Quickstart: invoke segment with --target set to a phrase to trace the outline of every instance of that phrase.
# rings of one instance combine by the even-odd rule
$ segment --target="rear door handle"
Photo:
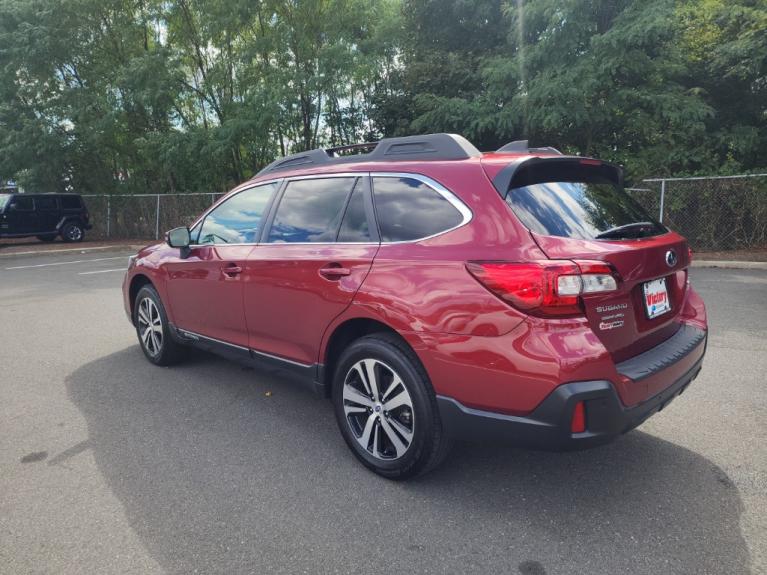
[[[319,270],[320,275],[330,280],[338,280],[342,277],[351,275],[351,270],[348,268],[337,266],[338,267],[330,265]]]
[[[222,268],[223,273],[229,278],[235,277],[243,271],[241,267],[237,265],[230,265]]]

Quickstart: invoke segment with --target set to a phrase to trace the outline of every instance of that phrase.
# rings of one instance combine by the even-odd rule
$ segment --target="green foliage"
[[[349,144],[389,135],[445,131],[461,133],[485,149],[494,149],[509,140],[527,138],[537,145],[553,145],[569,152],[601,156],[627,165],[630,178],[665,174],[729,172],[767,168],[767,12],[765,0],[166,0],[0,0],[0,175],[19,179],[30,191],[73,189],[83,193],[125,193],[183,191],[220,192],[247,178],[278,155],[312,147]]]

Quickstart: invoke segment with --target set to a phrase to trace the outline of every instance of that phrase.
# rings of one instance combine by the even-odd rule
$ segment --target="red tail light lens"
[[[586,431],[585,403],[581,401],[577,403],[574,409],[571,421],[571,433],[582,433]]]
[[[561,317],[583,315],[583,310],[580,296],[584,294],[613,291],[617,289],[617,283],[610,267],[602,262],[576,262],[564,260],[547,260],[525,263],[487,262],[467,262],[467,269],[478,281],[500,298],[522,311],[537,315]]]

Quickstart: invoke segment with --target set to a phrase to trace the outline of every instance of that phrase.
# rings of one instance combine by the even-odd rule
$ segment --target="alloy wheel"
[[[83,234],[82,230],[79,226],[71,225],[67,231],[67,238],[70,240],[75,242],[80,240]]]
[[[371,455],[381,460],[393,460],[402,457],[407,451],[413,440],[415,427],[413,403],[409,391],[398,374],[391,367],[376,359],[364,359],[352,365],[345,378],[343,388],[343,408],[347,422],[358,444]]]
[[[155,303],[152,299],[147,297],[140,301],[138,309],[138,327],[140,339],[145,350],[153,357],[157,356],[162,349],[163,339],[163,334],[162,319],[159,311]]]

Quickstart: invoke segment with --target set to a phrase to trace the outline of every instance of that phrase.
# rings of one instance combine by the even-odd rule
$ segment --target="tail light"
[[[466,264],[468,270],[476,279],[497,296],[522,311],[535,315],[559,317],[583,315],[581,296],[585,294],[610,292],[617,290],[617,281],[610,266],[602,262],[593,261],[545,260],[525,263],[487,262],[470,262]]]

